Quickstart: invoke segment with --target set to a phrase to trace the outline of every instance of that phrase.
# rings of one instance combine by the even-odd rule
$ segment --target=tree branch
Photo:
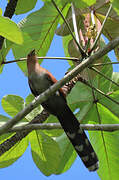
[[[119,45],[119,37],[116,38],[108,43],[107,45],[98,51],[93,55],[83,61],[71,71],[62,79],[56,83],[39,96],[34,100],[26,107],[14,117],[11,119],[1,127],[0,128],[0,134],[6,133],[11,127],[17,123],[22,119],[35,108],[41,103],[48,99],[49,95],[50,96],[56,91],[72,79],[76,76],[82,71],[96,60],[100,58],[104,55],[106,54],[117,46]]]
[[[2,143],[0,145],[0,156],[4,154],[4,153],[10,149],[18,142],[27,136],[31,131],[30,129],[26,129],[28,130],[23,130],[16,132],[16,134],[6,140]],[[36,124],[41,123],[42,123],[48,118],[49,114],[46,110],[44,110],[34,118],[31,122],[27,123],[28,124],[38,123]],[[1,122],[0,122],[1,125],[3,123]]]
[[[30,132],[33,130],[51,130],[62,129],[61,125],[59,124],[61,123],[45,123],[41,124],[37,123],[37,124],[20,123],[20,124],[10,129],[9,128],[9,132],[27,132],[25,131]],[[83,130],[98,131],[108,131],[110,132],[119,130],[119,124],[80,124],[80,126]],[[5,123],[4,121],[3,123]]]
[[[53,59],[62,60],[70,60],[76,62],[80,62],[80,60],[78,58],[74,57],[37,57],[37,59],[46,59],[55,60]],[[0,64],[5,64],[14,63],[15,62],[26,61],[27,58],[21,58],[19,59],[12,60],[10,61],[5,61],[7,62],[4,61]]]

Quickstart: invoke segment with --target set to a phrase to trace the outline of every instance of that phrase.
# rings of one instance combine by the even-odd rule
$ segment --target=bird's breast
[[[35,89],[38,93],[39,94],[40,94],[49,88],[51,85],[50,81],[49,81],[46,73],[45,72],[41,72],[40,74],[34,72],[30,74],[28,78],[29,78],[30,86],[31,84],[32,89]]]

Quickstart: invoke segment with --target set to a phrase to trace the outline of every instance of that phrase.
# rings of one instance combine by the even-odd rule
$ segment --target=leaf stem
[[[93,64],[89,67],[100,66],[108,65],[115,64],[119,64],[119,62],[108,62],[106,63],[101,63]]]

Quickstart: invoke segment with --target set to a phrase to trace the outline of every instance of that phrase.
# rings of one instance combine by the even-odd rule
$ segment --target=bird
[[[96,171],[99,167],[99,163],[98,158],[85,132],[81,129],[79,121],[77,119],[74,114],[69,107],[66,101],[65,93],[63,89],[64,88],[60,88],[44,102],[40,104],[43,106],[44,110],[45,109],[50,113],[57,117],[62,127],[68,138],[72,144],[75,150],[81,159],[85,166],[90,171]],[[41,67],[38,61],[36,53],[34,48],[27,56],[27,61],[28,79],[28,83],[32,93],[36,98],[38,96],[49,88],[58,81],[56,79],[48,70],[44,69],[46,68]]]

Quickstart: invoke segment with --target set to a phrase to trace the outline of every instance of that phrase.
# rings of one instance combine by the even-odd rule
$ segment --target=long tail
[[[68,137],[75,149],[78,155],[79,155],[83,162],[86,167],[90,171],[94,171],[98,169],[99,167],[98,159],[96,154],[84,131],[80,128],[80,124],[76,118],[73,113],[70,109],[66,103],[66,106],[63,112],[57,114],[57,118],[58,118],[64,130]]]

